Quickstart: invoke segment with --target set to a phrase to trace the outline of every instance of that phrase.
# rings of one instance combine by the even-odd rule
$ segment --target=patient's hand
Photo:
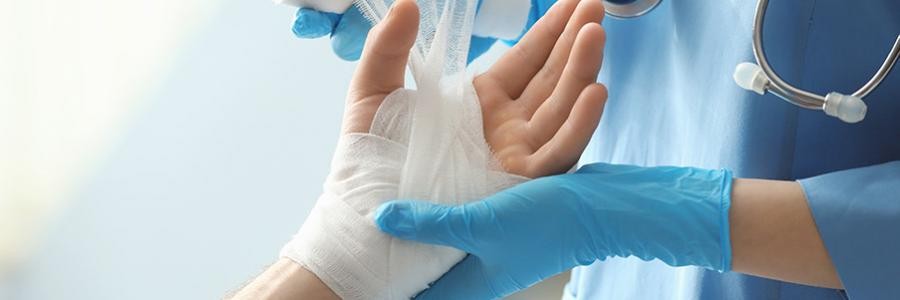
[[[607,96],[606,87],[595,82],[601,64],[605,33],[599,24],[605,12],[600,1],[561,0],[526,34],[523,39],[486,72],[473,80],[481,103],[485,136],[496,157],[508,172],[532,178],[564,172],[573,166],[586,146],[599,121]],[[344,118],[343,132],[368,132],[376,111],[387,95],[404,85],[405,66],[418,29],[418,10],[414,1],[397,1],[390,16],[372,29],[350,87]]]
[[[529,177],[537,177],[565,171],[575,163],[597,125],[607,96],[605,88],[595,82],[602,58],[602,49],[605,38],[601,27],[597,24],[603,16],[602,2],[593,0],[560,0],[529,32],[520,43],[505,54],[490,70],[474,79],[474,85],[481,103],[485,136],[496,157],[509,172]],[[413,0],[396,0],[391,14],[371,31],[349,91],[343,126],[343,133],[368,132],[376,112],[387,95],[403,86],[405,67],[418,28],[418,10]],[[285,257],[234,294],[234,299],[290,299],[299,298],[338,299],[337,295],[314,274]]]
[[[599,23],[605,14],[601,1],[561,0],[534,26],[516,46],[511,49],[485,73],[477,77],[474,82],[482,108],[485,136],[496,157],[508,172],[533,178],[567,171],[575,164],[586,146],[600,119],[607,96],[606,87],[595,82],[601,66],[605,34]]]

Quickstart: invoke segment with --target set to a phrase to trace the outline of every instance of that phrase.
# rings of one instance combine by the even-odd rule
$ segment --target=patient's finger
[[[540,105],[530,121],[530,133],[535,137],[538,144],[542,144],[549,140],[557,132],[569,115],[577,99],[584,89],[591,84],[595,83],[602,63],[605,38],[605,33],[600,25],[591,23],[583,27],[579,33],[574,47],[558,84],[548,99]]]
[[[575,9],[579,0],[560,0],[543,16],[535,24],[517,44],[506,52],[485,74],[494,77],[509,95],[514,99],[519,97],[530,80],[543,66],[547,58],[550,54],[556,41],[562,33],[567,23]]]
[[[363,97],[379,94],[387,94],[398,88],[403,88],[406,63],[417,34],[419,14],[418,8],[414,0],[397,0],[391,10],[382,22],[372,28],[363,50],[358,68],[351,83],[351,92]]]
[[[529,165],[532,170],[526,171],[533,177],[566,172],[575,164],[586,147],[601,118],[608,95],[606,88],[602,84],[594,83],[584,89],[575,104],[571,113],[562,126],[551,139],[529,158]]]
[[[580,31],[584,25],[591,23],[595,23],[599,24],[602,20],[605,12],[601,1],[589,0],[584,0],[579,3],[577,9],[567,25],[565,30],[556,42],[551,54],[544,65],[527,86],[523,95],[522,100],[526,101],[525,104],[531,113],[540,106],[542,102],[546,101],[559,81],[560,77],[572,51],[573,46]]]

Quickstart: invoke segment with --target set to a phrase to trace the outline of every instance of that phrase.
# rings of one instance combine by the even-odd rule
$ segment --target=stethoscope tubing
[[[823,111],[828,115],[837,117],[846,122],[851,123],[859,122],[865,117],[867,106],[863,100],[867,96],[878,87],[889,74],[900,57],[900,34],[896,39],[891,49],[879,68],[867,82],[853,93],[848,95],[833,91],[826,95],[822,95],[796,87],[782,79],[772,67],[765,54],[763,31],[769,0],[758,0],[754,18],[752,38],[752,47],[756,64],[748,63],[739,64],[735,72],[735,80],[740,86],[760,94],[771,93],[787,102],[803,108]],[[662,0],[604,0],[607,14],[620,18],[634,18],[645,14],[658,6]]]

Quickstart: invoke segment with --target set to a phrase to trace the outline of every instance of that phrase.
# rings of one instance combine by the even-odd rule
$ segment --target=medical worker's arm
[[[603,16],[602,4],[598,1],[561,0],[559,5],[543,19],[513,48],[485,73],[478,76],[473,82],[482,107],[485,136],[496,157],[508,172],[531,177],[537,177],[566,171],[577,161],[599,121],[607,95],[605,87],[595,82],[600,67],[605,36],[599,23]],[[388,17],[372,29],[350,87],[343,119],[342,133],[367,132],[380,105],[387,95],[404,85],[404,74],[410,48],[416,36],[418,22],[415,2],[411,0],[398,0]],[[314,274],[287,259],[281,259],[235,294],[236,299],[281,298],[296,298],[325,299],[336,297]]]
[[[672,266],[696,266],[722,271],[737,271],[792,282],[840,289],[841,283],[819,236],[799,184],[794,182],[740,179],[733,180],[729,171],[679,167],[644,167],[598,163],[584,166],[575,173],[541,178],[521,184],[480,201],[458,206],[446,206],[417,201],[395,201],[380,206],[375,222],[384,231],[400,238],[455,247],[471,254],[419,296],[426,299],[435,297],[481,299],[502,297],[576,266],[590,264],[599,259],[634,256],[645,260],[658,259]]]
[[[838,288],[842,286],[831,260],[819,234],[800,184],[794,181],[782,181],[747,179],[736,179],[733,184],[730,218],[731,241],[733,254],[732,271],[785,281],[823,287]]]

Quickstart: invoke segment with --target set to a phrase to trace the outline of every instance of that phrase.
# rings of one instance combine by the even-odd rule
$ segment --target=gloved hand
[[[730,171],[675,167],[658,167],[650,168],[620,165],[594,164],[582,167],[577,173],[542,178],[521,184],[480,201],[458,206],[444,206],[415,201],[393,201],[380,206],[375,222],[385,232],[403,239],[458,248],[470,254],[417,298],[478,299],[498,298],[515,292],[568,269],[614,256],[620,257],[635,256],[645,260],[658,259],[672,266],[692,265],[720,271],[730,271],[731,257],[728,215],[732,179]]]
[[[372,26],[354,4],[343,14],[324,12],[308,8],[300,8],[297,12],[292,30],[297,37],[309,39],[330,35],[332,39],[332,48],[336,55],[345,60],[354,61],[359,59],[366,36]],[[486,0],[490,1],[504,1],[499,5],[489,5],[486,15],[479,14],[476,19],[476,34],[472,38],[468,58],[469,63],[484,53],[498,40],[497,34],[491,32],[490,28],[479,30],[479,27],[493,27],[508,21],[505,25],[522,27],[520,31],[512,36],[499,37],[509,44],[515,44],[524,32],[526,32],[557,0]],[[511,4],[517,11],[510,13],[504,13],[498,17],[496,12],[501,11],[508,12]],[[519,5],[527,5],[531,2],[530,8],[514,6]],[[500,20],[508,17],[514,20]],[[480,0],[479,10],[483,7]]]

